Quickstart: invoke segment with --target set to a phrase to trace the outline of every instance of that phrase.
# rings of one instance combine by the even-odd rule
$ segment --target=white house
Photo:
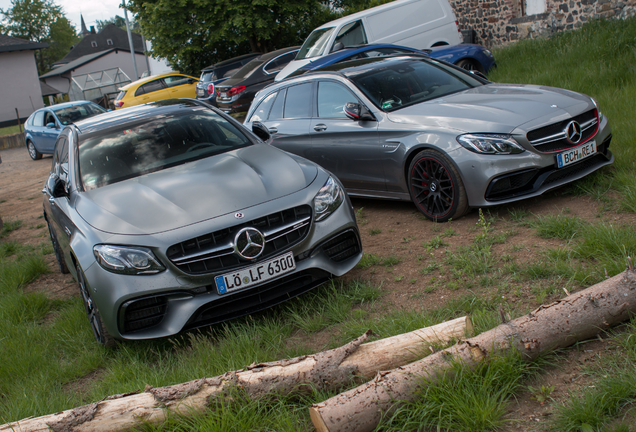
[[[40,49],[48,47],[47,43],[36,43],[21,39],[0,34],[0,127],[5,127],[15,125],[17,120],[16,108],[23,122],[32,112],[44,106],[34,51]]]

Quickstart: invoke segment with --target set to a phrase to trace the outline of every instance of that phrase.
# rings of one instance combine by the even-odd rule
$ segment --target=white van
[[[435,46],[460,44],[463,40],[457,20],[451,7],[447,0],[396,0],[327,23],[315,29],[305,41],[295,59],[286,66],[276,77],[275,81],[280,81],[296,70],[308,63],[345,47],[373,43],[383,43],[396,44],[418,49],[425,49]]]

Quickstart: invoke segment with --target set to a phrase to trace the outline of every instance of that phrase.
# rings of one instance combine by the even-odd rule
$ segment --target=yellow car
[[[136,105],[159,100],[175,98],[196,98],[196,85],[199,80],[188,75],[172,72],[143,78],[129,84],[120,88],[120,92],[114,102],[115,109],[125,108]]]

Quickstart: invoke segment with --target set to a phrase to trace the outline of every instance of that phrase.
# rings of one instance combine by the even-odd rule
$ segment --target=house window
[[[107,45],[112,46],[113,44],[113,43],[112,39],[107,39]]]
[[[92,47],[96,47],[98,46],[96,41],[92,41],[91,44]]]
[[[522,0],[524,15],[535,15],[540,14],[546,12],[546,0]]]

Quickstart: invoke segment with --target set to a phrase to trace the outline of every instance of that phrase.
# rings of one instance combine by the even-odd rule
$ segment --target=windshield
[[[239,69],[232,77],[234,79],[244,79],[250,76],[264,63],[263,60],[258,59],[254,59],[249,62]]]
[[[325,28],[316,30],[312,32],[303,44],[295,59],[298,60],[315,57],[322,55],[329,39],[334,30],[334,26],[330,28]]]
[[[120,125],[80,137],[79,152],[79,169],[81,181],[84,190],[89,190],[164,169],[250,145],[251,141],[237,128],[219,115],[204,108],[197,108],[186,113],[168,114],[149,118],[140,123]]]
[[[92,103],[88,104],[78,105],[59,109],[54,111],[62,125],[67,125],[92,116],[106,112],[106,110],[100,106]]]
[[[423,102],[482,85],[482,83],[463,71],[435,61],[417,60],[409,60],[405,61],[397,59],[375,67],[370,67],[368,62],[346,74],[366,96],[378,107],[387,112],[393,111],[403,107]]]

